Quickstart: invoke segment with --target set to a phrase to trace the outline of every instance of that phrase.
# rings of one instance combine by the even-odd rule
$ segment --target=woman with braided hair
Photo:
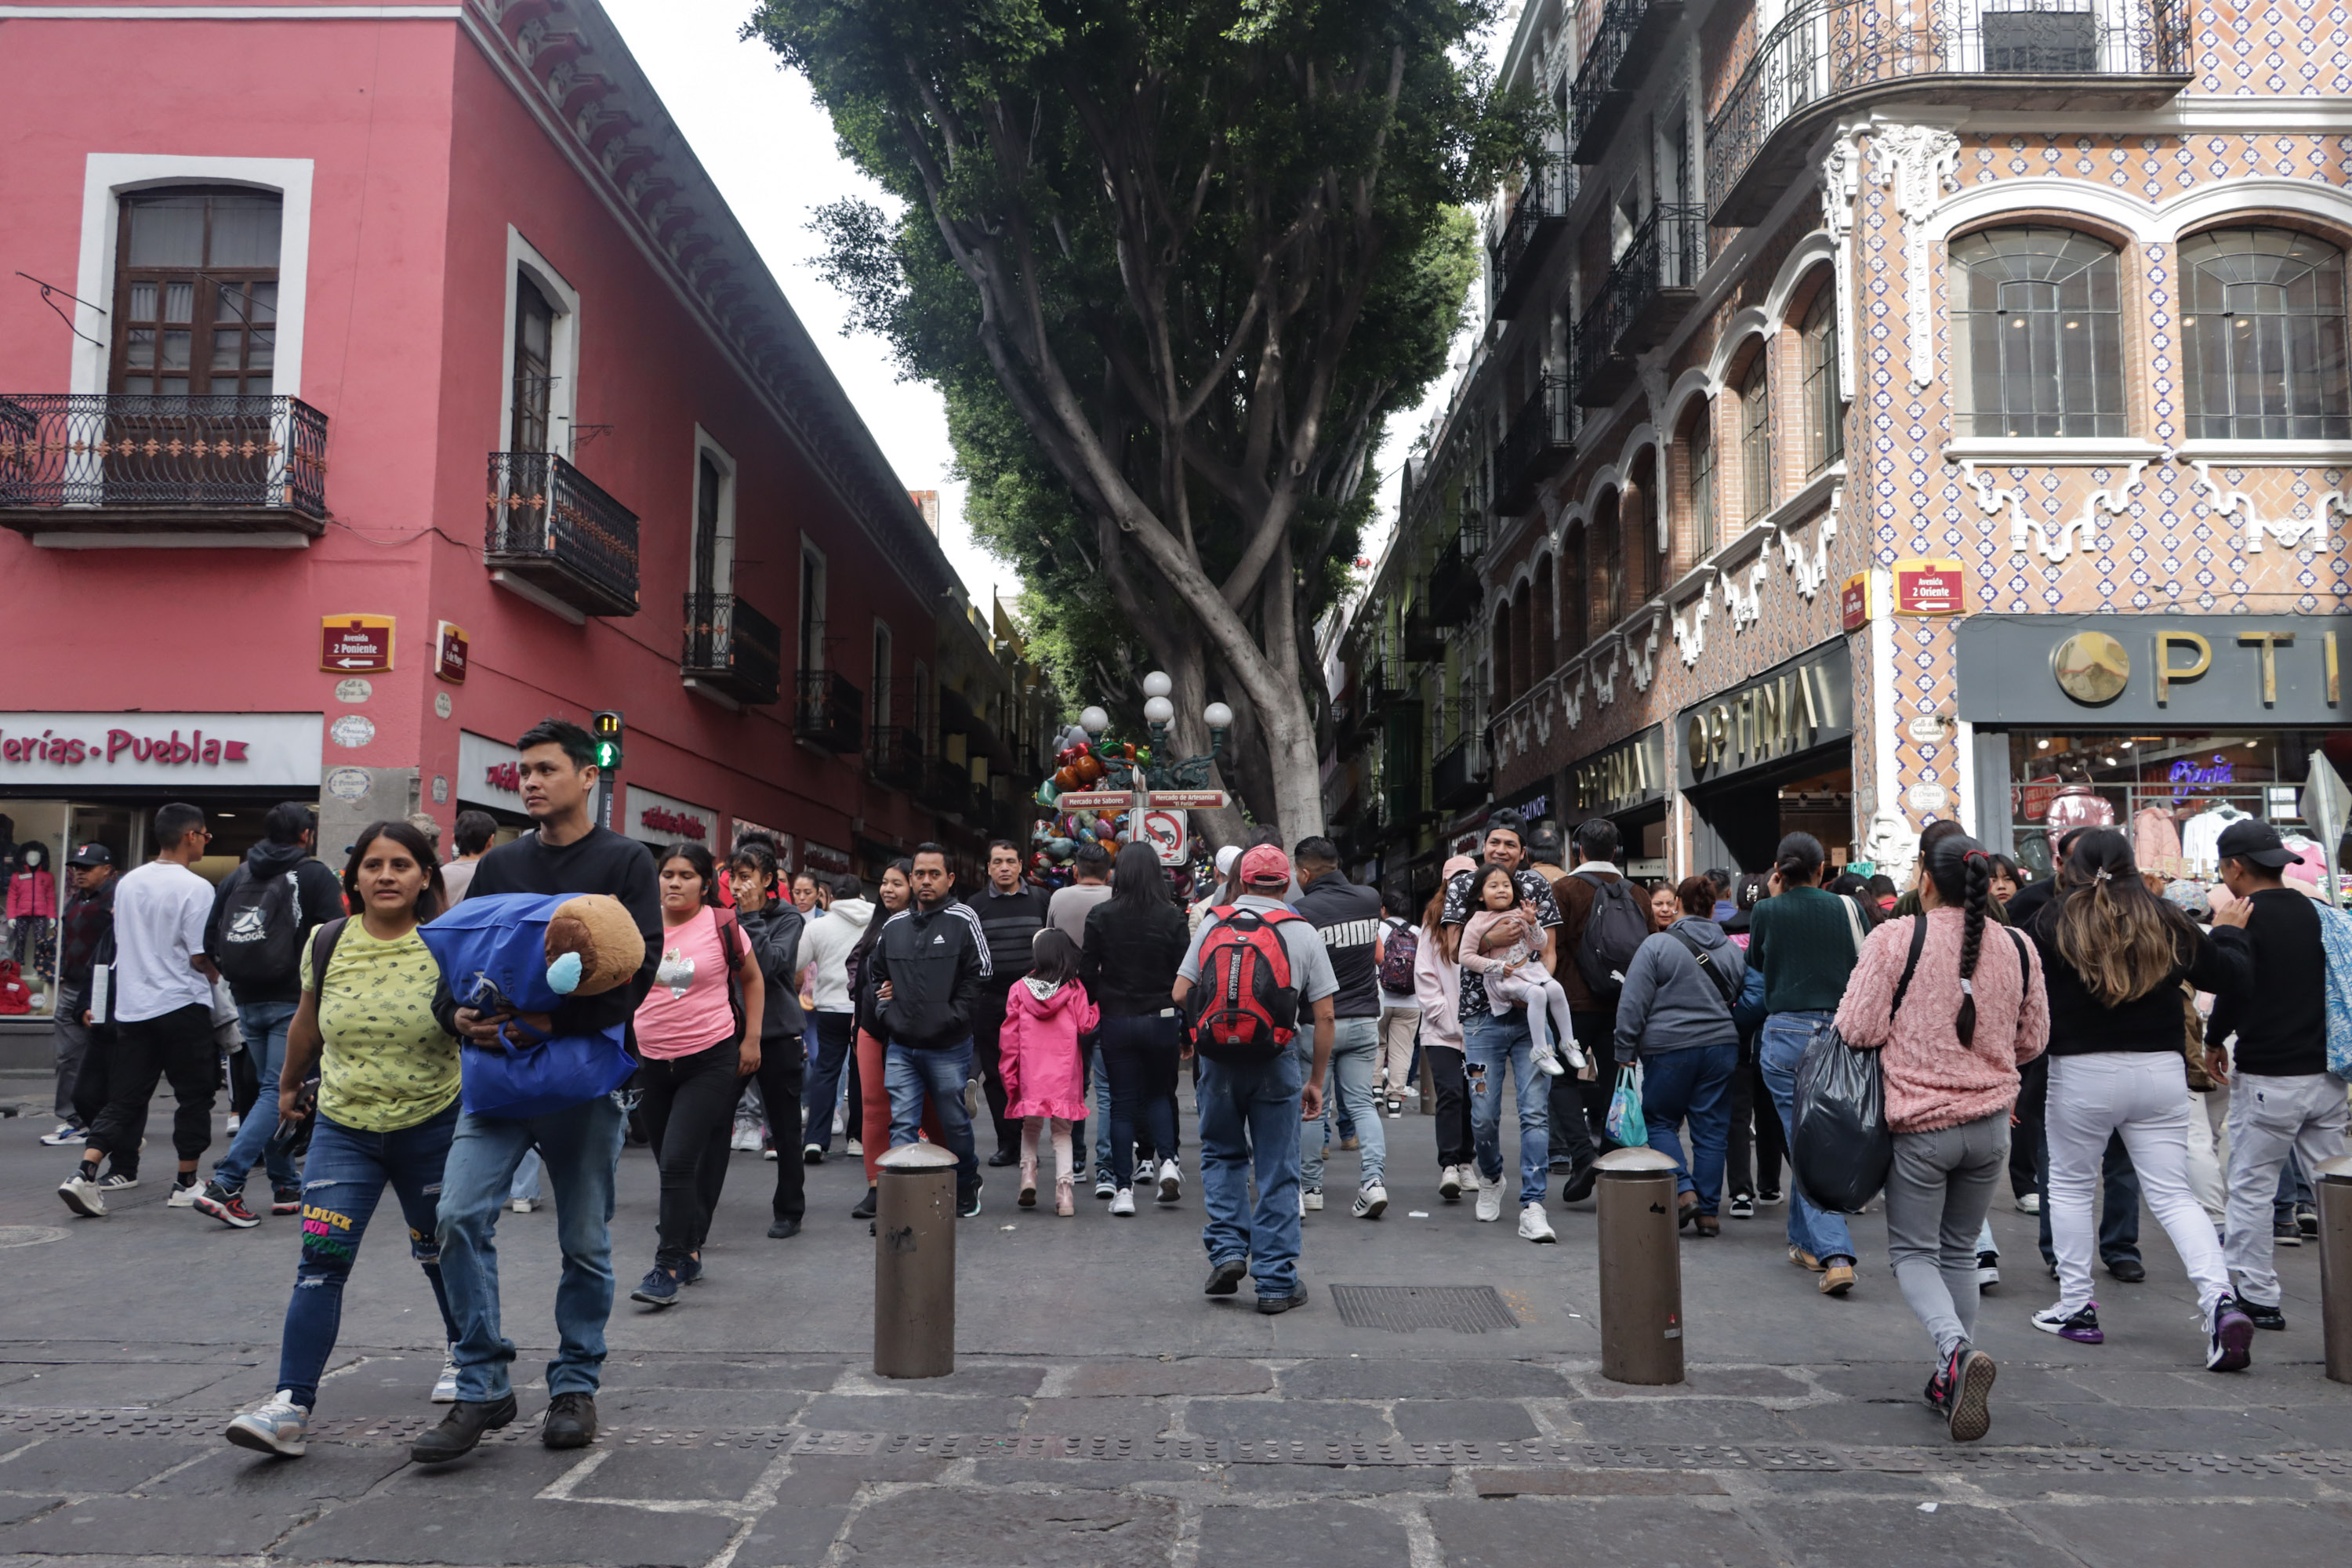
[[[1988,941],[1990,861],[1982,847],[1961,832],[1938,837],[1926,858],[1918,889],[1922,913],[1894,918],[1870,934],[1837,1012],[1837,1028],[1848,1045],[1879,1048],[1894,1155],[1885,1188],[1888,1249],[1898,1288],[1936,1342],[1936,1369],[1926,1399],[1958,1441],[1975,1440],[1988,1430],[1994,1363],[1972,1343],[1979,1300],[1978,1242],[2008,1154],[2011,1113],[2018,1096],[2020,1065],[2042,1052],[2050,1026],[2039,964],[2024,941],[1997,925]]]

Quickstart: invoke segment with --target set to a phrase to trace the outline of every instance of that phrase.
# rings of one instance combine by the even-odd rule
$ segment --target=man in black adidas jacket
[[[889,918],[866,963],[866,973],[881,1005],[881,1021],[887,1035],[886,1084],[891,1105],[891,1147],[916,1142],[927,1097],[937,1111],[947,1147],[958,1159],[958,1215],[971,1218],[980,1214],[980,1177],[966,1086],[972,1083],[972,1028],[982,990],[992,973],[989,948],[979,917],[970,906],[952,901],[953,878],[940,846],[925,842],[912,854],[913,904]]]
[[[1032,969],[1031,947],[1037,931],[1047,923],[1049,894],[1023,881],[1021,849],[1012,840],[997,839],[989,846],[988,882],[979,892],[961,900],[979,919],[992,971],[981,988],[972,1019],[972,1035],[978,1067],[995,1134],[996,1147],[987,1162],[992,1168],[1013,1164],[1019,1158],[1020,1127],[1005,1118],[1007,1099],[1001,1070],[1000,1039],[1010,988]]]

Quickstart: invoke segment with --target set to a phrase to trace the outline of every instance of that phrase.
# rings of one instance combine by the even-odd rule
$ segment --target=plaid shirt
[[[1563,924],[1548,879],[1536,869],[1522,868],[1511,873],[1522,904],[1535,910],[1539,927],[1557,928]],[[1456,875],[1447,885],[1440,917],[1441,927],[1459,927],[1465,923],[1471,911],[1472,884],[1480,873],[1475,869]],[[1465,966],[1461,970],[1458,1016],[1464,1019],[1490,1013],[1482,975]]]

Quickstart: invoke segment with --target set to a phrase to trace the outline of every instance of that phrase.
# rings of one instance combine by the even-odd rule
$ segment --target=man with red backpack
[[[1296,1270],[1300,1241],[1301,1119],[1319,1121],[1335,1028],[1336,976],[1321,936],[1281,900],[1291,880],[1290,862],[1278,847],[1266,845],[1244,852],[1235,869],[1242,892],[1232,904],[1209,910],[1179,971],[1172,995],[1192,1020],[1183,1055],[1203,1058],[1197,1095],[1206,1226],[1202,1237],[1213,1265],[1204,1294],[1234,1296],[1244,1273],[1254,1276],[1258,1312],[1274,1315],[1305,1304],[1307,1296]],[[1302,1009],[1313,1019],[1311,1054],[1297,1033]],[[1257,1191],[1254,1214],[1248,1190],[1254,1163]]]

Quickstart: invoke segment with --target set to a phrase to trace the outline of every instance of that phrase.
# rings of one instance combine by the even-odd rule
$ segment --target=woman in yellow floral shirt
[[[280,1086],[280,1117],[299,1119],[301,1088],[315,1058],[319,1076],[316,1127],[303,1173],[302,1254],[283,1330],[278,1394],[232,1422],[226,1435],[236,1446],[289,1456],[301,1455],[320,1378],[337,1342],[343,1288],[371,1216],[388,1184],[394,1189],[406,1221],[411,1247],[440,1305],[446,1341],[455,1341],[435,1239],[438,1193],[457,1117],[460,1075],[457,1042],[439,1027],[431,1011],[439,969],[416,931],[442,905],[444,884],[429,843],[406,822],[381,821],[362,832],[342,878],[347,901],[358,913],[320,927],[301,960],[302,1000],[289,1032]],[[446,1363],[435,1400],[455,1399],[455,1370]]]

